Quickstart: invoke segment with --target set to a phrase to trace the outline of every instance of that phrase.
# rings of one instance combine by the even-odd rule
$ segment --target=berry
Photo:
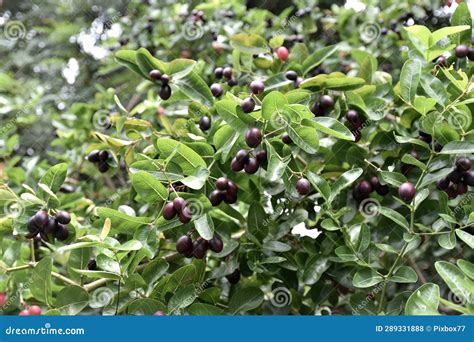
[[[62,224],[69,224],[71,220],[71,217],[69,213],[64,211],[60,211],[60,212],[56,214],[56,221]]]
[[[32,305],[34,306],[29,307],[28,311],[29,313],[29,315],[36,316],[37,316],[41,315],[41,311],[42,311],[40,307],[36,305]]]
[[[451,181],[447,178],[443,178],[437,182],[437,188],[440,190],[445,191],[449,188],[450,182]]]
[[[186,205],[186,201],[181,197],[176,197],[173,201],[173,206],[177,213],[182,212]]]
[[[241,276],[240,271],[241,270],[237,269],[235,271],[227,275],[226,274],[226,279],[232,284],[237,284],[239,281]]]
[[[325,112],[323,107],[322,107],[320,103],[314,103],[316,104],[312,105],[310,109],[312,113],[316,116],[324,116]]]
[[[195,242],[193,248],[193,256],[197,258],[198,259],[203,259],[206,253],[209,246],[209,245],[208,241],[203,239],[204,238],[199,237]]]
[[[367,197],[368,197],[373,190],[371,183],[367,182],[369,181],[363,180],[358,186],[358,191],[362,196]]]
[[[240,162],[234,157],[231,162],[231,167],[232,171],[237,172],[238,172],[244,169],[244,164]]]
[[[19,313],[19,316],[29,316],[30,314],[28,310],[27,309],[23,309],[25,310],[21,310]]]
[[[462,171],[461,173],[458,169],[454,169],[449,175],[448,173],[448,178],[451,182],[456,183],[460,182],[462,178]]]
[[[160,71],[156,69],[149,71],[149,77],[153,80],[160,80],[162,77],[162,75]]]
[[[258,151],[255,155],[255,156],[260,163],[263,163],[267,161],[267,154],[266,150],[260,150],[262,151]]]
[[[240,106],[242,110],[246,113],[250,113],[254,110],[255,106],[255,101],[250,97],[248,97],[241,102]]]
[[[255,80],[250,83],[250,89],[253,94],[259,94],[263,93],[265,87],[263,82],[260,80]]]
[[[215,190],[211,192],[209,196],[209,200],[213,206],[218,206],[224,199],[225,195],[226,194],[221,191],[217,190]]]
[[[164,207],[163,212],[163,216],[166,220],[170,220],[174,218],[176,214],[176,211],[174,207],[173,202],[168,202]]]
[[[1,292],[0,295],[0,307],[5,305],[7,301],[7,295],[5,293]]]
[[[186,255],[192,252],[193,250],[193,243],[191,238],[187,235],[183,235],[177,240],[176,245],[176,251],[181,254]]]
[[[471,162],[469,158],[465,157],[461,157],[457,159],[456,164],[456,168],[460,171],[469,171],[471,168]]]
[[[235,183],[229,180],[228,183],[227,194],[236,195],[237,195],[238,189],[238,188]]]
[[[447,58],[444,56],[440,56],[436,61],[437,64],[443,67],[446,67],[447,65]]]
[[[166,313],[163,311],[157,311],[152,315],[157,316],[166,316]]]
[[[277,57],[282,61],[286,61],[288,59],[289,53],[288,49],[286,47],[282,46],[276,50]]]
[[[34,233],[34,234],[38,233],[39,229],[35,222],[34,216],[32,217],[30,217],[27,223],[27,228],[30,233]]]
[[[223,249],[223,243],[221,238],[217,235],[215,235],[209,242],[209,246],[212,251],[216,253],[220,253]]]
[[[205,116],[202,116],[199,122],[199,126],[202,131],[206,131],[210,129],[211,125],[211,119],[209,117]]]
[[[214,73],[215,77],[219,79],[223,77],[223,68],[221,67],[217,67],[214,71]]]
[[[235,159],[240,163],[244,163],[244,164],[248,161],[249,157],[248,151],[241,149],[236,154]]]
[[[101,162],[98,166],[98,168],[99,172],[104,173],[106,173],[109,169],[109,167],[107,163],[105,162]]]
[[[294,82],[295,87],[298,88],[303,81],[304,79],[301,77],[297,77],[297,78]]]
[[[76,189],[72,186],[67,184],[65,184],[61,186],[59,191],[63,193],[73,193],[75,190]]]
[[[226,190],[228,187],[228,181],[225,177],[221,177],[216,180],[216,188],[220,190]]]
[[[97,263],[95,259],[93,258],[92,258],[88,261],[87,268],[89,270],[96,270],[97,268]]]
[[[100,151],[99,154],[99,160],[104,162],[108,160],[109,156],[109,153],[106,151]]]
[[[470,172],[465,172],[463,175],[463,180],[464,184],[468,185],[469,186],[474,186],[474,171],[468,171]]]
[[[170,98],[172,92],[170,86],[167,84],[163,84],[160,90],[159,95],[162,100],[166,100]]]
[[[49,218],[48,213],[45,211],[41,210],[36,213],[33,218],[34,222],[34,223],[37,227],[41,228],[48,222]]]
[[[245,165],[244,169],[247,174],[253,174],[257,172],[259,167],[259,163],[257,159],[255,158],[249,158],[249,160]]]
[[[58,223],[58,227],[54,234],[55,236],[58,240],[63,241],[67,239],[69,235],[69,232],[66,226],[62,224]]]
[[[389,193],[389,189],[388,185],[382,185],[379,180],[377,176],[373,176],[370,180],[372,187],[379,195],[384,196],[388,194]]]
[[[100,161],[99,155],[100,151],[98,150],[94,150],[90,152],[87,158],[89,162],[95,163]]]
[[[462,195],[466,193],[467,191],[468,190],[466,185],[462,182],[461,182],[457,184],[457,193],[458,195]]]
[[[360,127],[361,123],[360,117],[357,111],[353,110],[349,110],[346,114],[346,118],[351,125],[355,128],[356,128]]]
[[[467,56],[468,54],[468,49],[466,45],[462,44],[460,45],[458,45],[455,49],[455,54],[457,58],[463,58]]]
[[[474,48],[470,48],[469,47],[467,56],[470,61],[474,61]]]
[[[210,89],[214,97],[220,97],[222,95],[223,91],[223,89],[221,85],[217,83],[213,83],[210,87]]]
[[[285,75],[288,80],[296,81],[296,80],[298,76],[296,72],[292,70],[288,70],[290,71],[287,71]]]
[[[58,222],[55,218],[51,218],[47,221],[49,222],[44,226],[44,233],[48,234],[52,234],[55,233],[58,228]]]
[[[405,201],[409,202],[410,201],[414,198],[416,191],[416,189],[414,185],[410,182],[406,182],[399,186],[399,192],[400,198],[401,198]]]
[[[281,137],[283,143],[287,144],[291,144],[292,142],[292,140],[287,133],[283,133]]]
[[[436,142],[434,148],[435,152],[440,152],[442,150],[443,146],[441,144],[437,143]]]
[[[192,218],[192,214],[189,208],[186,207],[185,206],[181,212],[178,212],[179,221],[184,224],[186,224],[190,222]]]
[[[236,86],[238,83],[239,82],[235,79],[231,78],[227,83],[230,87]]]
[[[301,178],[297,181],[296,186],[296,188],[298,193],[303,196],[305,196],[309,194],[311,190],[311,186],[310,182],[306,179],[305,178]]]
[[[170,77],[166,74],[163,74],[161,77],[161,81],[163,85],[168,85],[169,81],[170,81]]]
[[[237,194],[235,193],[226,192],[224,195],[224,202],[228,204],[232,204],[236,202],[237,200]]]
[[[223,70],[223,76],[228,79],[231,79],[232,77],[232,73],[233,71],[231,67],[225,67]]]
[[[262,133],[259,129],[254,127],[246,131],[245,136],[245,140],[248,146],[252,148],[256,147],[261,143],[262,139]]]
[[[447,190],[446,191],[447,194],[449,199],[453,199],[457,197],[457,189],[454,183],[451,183]]]
[[[332,97],[328,95],[322,95],[320,98],[320,103],[322,107],[326,109],[330,108],[334,105],[334,101]]]

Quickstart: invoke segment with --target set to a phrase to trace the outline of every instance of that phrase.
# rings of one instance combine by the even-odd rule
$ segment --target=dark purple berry
[[[194,243],[193,248],[193,253],[194,257],[198,259],[202,259],[204,258],[206,253],[209,246],[209,245],[208,241],[200,237],[198,237]]]
[[[474,171],[468,171],[463,174],[463,180],[464,184],[468,185],[469,186],[474,186]]]
[[[109,167],[107,163],[105,162],[100,162],[98,166],[98,168],[99,172],[104,173],[106,173],[109,169]]]
[[[176,197],[173,201],[173,206],[177,213],[181,212],[184,209],[186,205],[186,201],[181,197]]]
[[[189,208],[185,207],[184,207],[181,212],[178,212],[178,216],[181,223],[185,224],[190,222],[192,218],[192,214]]]
[[[223,70],[223,76],[228,79],[231,79],[232,77],[232,73],[233,71],[231,67],[225,67]]]
[[[259,168],[259,163],[257,159],[255,158],[249,158],[248,162],[245,165],[244,169],[247,174],[253,174],[257,172]]]
[[[95,259],[93,258],[92,258],[88,261],[87,268],[89,270],[96,270],[97,268],[97,263]]]
[[[202,116],[199,122],[199,126],[202,131],[206,131],[210,129],[211,125],[211,119],[207,116]]]
[[[246,113],[250,113],[254,110],[255,106],[255,101],[250,97],[248,97],[241,102],[240,106],[242,110]]]
[[[162,76],[161,72],[159,70],[155,69],[149,72],[149,77],[153,80],[160,80]]]
[[[173,202],[170,202],[166,204],[163,209],[163,216],[166,220],[170,220],[174,218],[176,214],[176,210],[175,210]]]
[[[169,81],[170,81],[170,77],[166,74],[163,74],[161,77],[161,81],[163,85],[168,85]]]
[[[255,80],[250,83],[250,89],[252,93],[257,95],[263,93],[265,87],[263,82],[260,80]]]
[[[458,195],[462,195],[466,193],[468,189],[467,190],[467,186],[462,182],[459,182],[457,185],[457,193]]]
[[[356,128],[360,127],[361,123],[360,117],[357,111],[353,110],[349,110],[346,114],[346,118],[351,125],[352,125],[352,127]]]
[[[467,56],[470,61],[474,61],[474,48],[470,48],[469,47]]]
[[[223,250],[223,242],[221,238],[217,235],[215,235],[209,242],[209,246],[212,252],[219,253]]]
[[[214,190],[210,193],[209,198],[209,200],[213,206],[217,206],[224,200],[225,194],[224,192],[218,190]]]
[[[263,163],[267,161],[267,154],[266,150],[259,150],[255,155],[255,156],[260,163]]]
[[[437,182],[437,187],[439,190],[446,191],[448,188],[450,184],[450,180],[447,178],[443,178]]]
[[[225,177],[221,177],[216,180],[216,188],[220,190],[227,190],[228,186],[228,181]]]
[[[463,174],[458,169],[454,169],[449,175],[448,173],[448,178],[451,182],[456,183],[460,182],[462,178]]]
[[[252,148],[256,147],[261,143],[262,139],[262,133],[259,129],[254,127],[247,130],[245,134],[245,140],[248,146]]]
[[[236,154],[235,159],[240,163],[241,163],[245,164],[248,160],[249,156],[248,151],[241,149]]]
[[[232,78],[229,80],[228,80],[227,84],[231,87],[235,86],[239,83],[238,82],[236,79]]]
[[[461,157],[457,159],[456,163],[456,167],[459,171],[463,172],[464,171],[469,171],[471,168],[471,162],[469,158],[465,157]]]
[[[166,100],[170,98],[172,93],[171,88],[168,84],[163,84],[160,90],[159,95],[162,100]]]
[[[190,254],[193,250],[193,243],[191,238],[187,235],[183,235],[177,240],[176,245],[176,251],[181,254],[186,255]]]
[[[214,73],[215,77],[219,79],[223,77],[223,68],[221,67],[217,67],[214,71]]]
[[[66,226],[62,224],[58,223],[58,225],[57,229],[54,234],[54,235],[58,240],[63,241],[67,239],[69,235],[69,232]]]
[[[238,172],[244,169],[244,164],[240,162],[234,157],[231,162],[231,168],[234,172]]]
[[[226,274],[226,278],[229,282],[230,283],[234,285],[238,283],[239,281],[241,276],[240,271],[241,270],[237,269],[235,271],[227,275]]]
[[[406,182],[399,186],[399,192],[400,198],[404,199],[403,200],[408,202],[412,200],[414,197],[416,193],[416,189],[414,185],[410,182]]]
[[[368,197],[373,190],[371,183],[365,180],[358,185],[358,191],[362,196],[367,197]]]
[[[99,153],[99,157],[100,161],[104,162],[108,160],[109,156],[109,155],[108,151],[100,151]]]
[[[296,72],[292,70],[288,70],[290,71],[287,71],[285,75],[287,79],[292,81],[296,81],[296,80],[298,76]]]
[[[35,216],[31,217],[30,217],[27,223],[27,228],[29,232],[36,235],[39,231],[39,227],[36,225],[34,217]],[[53,220],[54,222],[54,219]]]
[[[47,212],[43,210],[39,211],[34,215],[34,221],[35,225],[41,229],[48,221],[49,217]]]
[[[322,95],[320,98],[320,104],[324,109],[328,109],[330,108],[334,105],[334,101],[332,97],[328,95]]]
[[[99,155],[100,151],[98,150],[94,150],[89,153],[88,157],[87,157],[89,162],[95,163],[100,161]]]
[[[287,133],[283,133],[281,137],[283,143],[287,144],[291,144],[292,142],[292,140]]]
[[[222,95],[223,91],[223,89],[221,85],[217,83],[213,83],[210,87],[210,89],[214,97],[220,97]]]
[[[69,213],[64,211],[60,211],[60,212],[56,214],[56,220],[58,223],[65,224],[65,225],[70,223],[71,219],[71,217]]]
[[[232,193],[228,191],[224,194],[224,202],[228,204],[232,204],[236,202],[237,200],[237,195],[236,193]]]
[[[458,45],[455,49],[455,54],[457,58],[465,58],[468,54],[468,49],[466,45],[462,44],[460,45]]]

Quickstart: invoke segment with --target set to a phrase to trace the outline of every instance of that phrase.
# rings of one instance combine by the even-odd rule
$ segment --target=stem
[[[79,284],[72,280],[60,274],[55,272],[51,272],[51,275],[56,278],[63,281],[65,283],[70,285],[79,286],[80,288],[80,284]]]
[[[469,310],[459,305],[453,303],[443,298],[439,298],[440,303],[441,303],[452,309],[467,315],[469,315]]]
[[[35,256],[35,252],[34,239],[31,239],[30,242],[31,258],[31,260],[34,264],[36,261]]]

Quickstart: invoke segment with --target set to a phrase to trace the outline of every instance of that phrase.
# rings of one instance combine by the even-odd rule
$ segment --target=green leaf
[[[406,177],[403,174],[394,172],[384,171],[380,171],[380,175],[383,181],[387,183],[396,187],[400,187],[399,186],[407,181]]]
[[[384,207],[380,207],[379,209],[379,213],[391,220],[408,231],[410,230],[408,222],[401,214],[390,208]]]
[[[210,89],[205,82],[198,73],[192,71],[185,76],[174,81],[171,85],[173,90],[176,89],[186,98],[191,100],[200,102],[206,106],[210,106],[213,104],[214,100]]]
[[[267,215],[262,205],[258,202],[253,202],[249,208],[247,221],[248,231],[251,235],[255,237],[258,241],[262,241],[266,237],[268,233],[268,225],[262,224],[268,220]]]
[[[76,315],[84,309],[88,305],[89,301],[89,296],[87,292],[81,287],[77,286],[68,286],[61,289],[57,295],[54,305],[57,310],[59,310],[61,315],[71,316]]]
[[[423,73],[421,77],[421,81],[420,83],[423,89],[427,95],[431,98],[436,100],[436,102],[444,107],[449,102],[449,97],[445,87],[442,81],[432,75],[428,73]]]
[[[160,311],[166,311],[166,306],[160,301],[148,298],[140,298],[132,301],[129,305],[126,312],[130,315],[150,316],[154,314],[155,312]]]
[[[450,250],[455,248],[456,246],[456,235],[454,231],[451,231],[451,232],[444,234],[439,235],[437,240],[440,246],[445,249]]]
[[[230,315],[235,315],[239,313],[247,312],[260,306],[264,299],[262,291],[256,287],[244,287],[236,290],[230,299],[229,306],[228,310]]]
[[[205,214],[194,221],[195,227],[201,237],[206,240],[210,240],[213,238],[214,234],[214,224],[212,218],[207,214]]]
[[[52,289],[52,281],[51,277],[52,267],[53,262],[51,257],[46,256],[36,264],[32,271],[30,286],[29,288],[34,298],[41,302],[45,303],[49,305],[51,303]]]
[[[417,167],[422,170],[426,170],[426,166],[425,164],[421,162],[410,154],[406,154],[402,157],[401,161],[406,164],[413,165]]]
[[[310,154],[314,154],[318,151],[319,145],[319,140],[317,131],[313,128],[305,126],[297,125],[293,123],[286,127],[288,134],[294,143],[304,151]]]
[[[156,144],[157,148],[160,153],[160,157],[167,158],[171,156],[171,160],[180,166],[184,174],[189,175],[193,175],[197,168],[206,168],[207,166],[205,162],[199,154],[189,147],[182,143],[178,141],[172,139],[166,138],[158,138]]]
[[[466,260],[460,259],[458,259],[457,262],[458,267],[462,270],[463,273],[471,279],[474,279],[474,265],[473,263]]]
[[[405,310],[405,315],[439,315],[438,309],[439,303],[440,293],[439,286],[435,284],[431,283],[426,283],[417,289],[416,291],[411,294],[406,303]]]
[[[369,226],[365,224],[362,224],[356,241],[355,246],[357,252],[360,253],[364,252],[369,246],[370,245],[371,235]]]
[[[336,119],[329,117],[316,117],[308,121],[307,119],[303,120],[303,124],[313,127],[317,129],[322,132],[335,137],[339,139],[351,141],[355,140],[354,136],[348,128]]]
[[[168,309],[169,313],[173,313],[177,310],[182,309],[191,305],[198,296],[198,291],[193,283],[189,285],[178,290],[171,298],[168,303]]]
[[[401,71],[400,80],[400,94],[403,99],[410,103],[414,102],[418,86],[421,76],[422,65],[420,61],[416,59],[410,59],[404,63]]]
[[[337,51],[338,47],[337,45],[332,45],[330,46],[324,47],[314,52],[304,60],[302,67],[303,71],[303,76],[305,76],[313,69],[322,63]]]
[[[383,278],[379,275],[372,269],[368,268],[363,268],[356,272],[353,278],[353,285],[358,288],[366,288],[371,287],[383,281]]]
[[[363,171],[361,168],[356,168],[351,170],[347,171],[340,176],[333,185],[330,197],[329,198],[329,202],[332,202],[339,193],[344,189],[348,187],[354,182],[362,175]]]
[[[440,40],[450,35],[464,31],[470,29],[470,25],[463,25],[459,26],[452,26],[444,27],[433,32],[431,35],[429,42],[429,46],[431,47],[437,43]]]
[[[306,175],[308,179],[313,186],[321,195],[327,202],[329,198],[330,197],[331,191],[330,187],[326,180],[318,175],[307,170]]]
[[[188,311],[190,315],[199,316],[210,316],[223,315],[224,313],[223,309],[221,309],[213,305],[204,303],[193,303],[188,309]]]
[[[88,277],[92,278],[103,279],[101,278],[109,279],[118,280],[121,278],[118,274],[110,272],[102,271],[83,270],[79,269],[74,269],[75,272],[79,273]]]
[[[328,259],[319,255],[313,255],[306,263],[304,269],[302,277],[302,282],[307,285],[312,285],[316,284],[324,273],[330,267],[330,263]]]
[[[416,96],[413,104],[415,109],[420,113],[420,114],[425,115],[435,107],[436,103],[436,99],[428,98],[427,98],[423,96]]]
[[[398,283],[415,283],[418,281],[418,277],[416,273],[411,267],[406,266],[402,266],[389,278],[389,282],[390,281]]]
[[[473,295],[474,284],[471,280],[466,278],[460,269],[455,265],[445,261],[435,261],[435,267],[438,273],[451,290],[457,297],[462,298],[463,302],[470,303]]]
[[[235,34],[230,40],[230,43],[232,47],[242,52],[247,53],[252,55],[257,54],[269,52],[269,48],[265,39],[258,35],[245,33]]]
[[[119,50],[114,55],[117,62],[127,67],[134,72],[142,77],[146,79],[148,78],[148,75],[144,74],[139,67],[137,61],[137,52],[132,50]]]
[[[469,25],[472,29],[472,20],[470,11],[468,6],[466,2],[462,2],[458,4],[452,16],[451,21],[451,25],[455,26],[464,25]],[[461,33],[457,33],[451,37],[451,41],[457,45],[462,44],[469,44],[471,40],[471,30],[466,30]]]
[[[148,172],[144,171],[140,171],[134,174],[133,174],[131,178],[133,187],[142,198],[148,203],[153,203],[168,199],[168,192],[164,185],[156,178]]]
[[[459,238],[463,241],[472,249],[474,249],[474,236],[460,229],[456,229],[456,233]]]
[[[268,120],[276,115],[282,115],[283,108],[288,104],[287,98],[281,93],[277,91],[272,91],[265,96],[262,102],[262,117],[267,120]]]
[[[440,153],[443,154],[470,154],[474,153],[474,142],[466,141],[451,141],[444,146]]]
[[[66,179],[68,166],[66,163],[61,163],[51,167],[44,175],[40,180],[39,183],[45,184],[54,194],[58,192],[65,180]],[[43,198],[47,195],[43,188],[39,190],[39,191]]]
[[[98,215],[102,220],[103,218],[102,225],[107,217],[111,219],[112,223],[112,234],[121,233],[127,233],[131,234],[137,229],[142,226],[150,223],[151,219],[147,217],[138,217],[130,216],[119,211],[110,208],[100,207],[97,210]]]
[[[223,119],[236,131],[242,133],[246,132],[247,126],[237,115],[236,108],[237,104],[233,100],[225,99],[218,101],[215,105],[216,111],[219,116]]]
[[[141,71],[141,75],[150,80],[149,73],[151,70],[156,69],[163,73],[168,73],[165,63],[155,58],[151,54],[148,50],[144,48],[137,49],[135,56],[135,60],[136,64]],[[117,58],[117,53],[116,56]]]

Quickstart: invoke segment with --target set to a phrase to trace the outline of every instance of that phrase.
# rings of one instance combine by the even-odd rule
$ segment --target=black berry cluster
[[[368,198],[373,191],[374,191],[381,196],[385,196],[389,193],[389,189],[388,185],[382,185],[379,180],[377,176],[372,176],[369,181],[365,180],[362,181],[353,188],[353,198],[359,202],[363,200]]]
[[[267,153],[264,149],[257,152],[253,149],[250,154],[247,150],[242,149],[237,152],[235,157],[231,160],[231,169],[236,172],[243,170],[249,174],[253,174],[257,172],[261,164],[267,162]],[[254,127],[247,130],[245,134],[245,140],[247,145],[251,148],[256,148],[261,142],[263,138],[262,132],[257,128]]]
[[[185,224],[190,222],[192,218],[192,214],[191,210],[187,206],[186,201],[181,197],[176,197],[173,201],[168,203],[164,206],[163,213],[163,217],[167,220],[171,220],[177,215],[181,223]]]
[[[237,80],[233,77],[233,72],[232,67],[228,66],[224,67],[217,67],[214,71],[214,76],[218,79],[224,78],[227,79],[227,84],[232,87],[238,84]],[[219,87],[215,87],[215,91],[217,91]],[[221,84],[213,83],[219,85]],[[217,97],[219,96],[213,95]],[[212,87],[211,90],[212,92]]]
[[[441,151],[443,146],[440,143],[433,141],[433,137],[429,134],[425,132],[421,131],[419,131],[419,139],[425,142],[430,145],[430,146],[432,149],[433,147],[436,152],[440,152]]]
[[[213,206],[217,206],[223,201],[229,204],[235,203],[237,201],[237,197],[238,189],[237,185],[233,182],[224,177],[221,177],[216,180],[215,186],[216,184],[216,189],[211,192],[209,196],[209,200]]]
[[[327,110],[331,109],[334,105],[334,100],[331,96],[327,95],[322,95],[319,100],[318,102],[314,103],[314,104],[311,108],[312,113],[316,116],[324,116]]]
[[[27,225],[28,233],[26,238],[35,238],[39,234],[42,240],[49,241],[49,237],[53,236],[59,240],[63,241],[67,239],[69,235],[69,232],[67,226],[70,222],[71,218],[70,214],[64,211],[61,211],[56,214],[55,217],[49,216],[48,212],[44,210],[40,210],[28,220]]]
[[[455,48],[455,56],[459,59],[466,58],[466,57],[471,61],[473,61],[474,59],[474,47],[468,47],[462,43]]]
[[[462,195],[466,193],[468,189],[468,186],[474,186],[474,171],[471,170],[471,160],[467,157],[461,157],[457,159],[454,170],[445,178],[441,179],[437,184],[438,189],[444,191],[448,194],[449,199],[455,199],[458,195]]]
[[[210,240],[206,240],[199,236],[193,243],[190,233],[182,236],[177,240],[176,245],[176,251],[181,254],[189,258],[193,256],[198,259],[203,259],[205,256],[208,249],[216,253],[222,252],[224,244],[222,240],[217,234]]]
[[[293,81],[295,87],[299,87],[300,84],[303,80],[303,78],[298,76],[297,72],[293,70],[288,70],[285,75],[287,79]]]
[[[103,150],[94,150],[88,154],[88,161],[89,161],[97,165],[98,170],[102,173],[104,173],[108,171],[109,170],[109,166],[107,162],[109,158],[109,154],[107,151]]]
[[[149,77],[154,81],[159,81],[161,82],[161,86],[160,90],[159,95],[162,100],[166,100],[170,98],[172,94],[172,92],[171,88],[169,84],[170,80],[170,77],[166,74],[162,74],[159,70],[155,69],[154,69],[149,72]]]

